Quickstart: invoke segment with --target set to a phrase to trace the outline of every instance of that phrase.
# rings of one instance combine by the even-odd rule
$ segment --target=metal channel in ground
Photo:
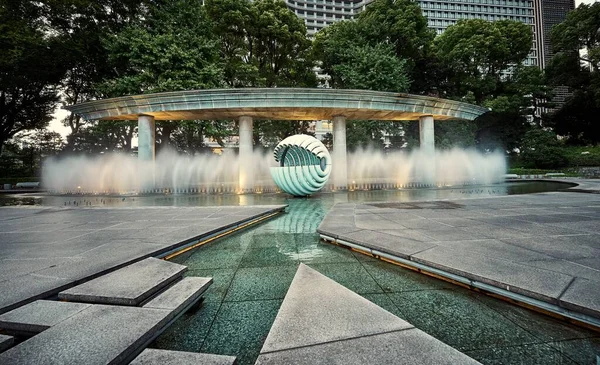
[[[474,290],[479,291],[492,296],[526,308],[588,328],[600,332],[600,320],[590,316],[563,308],[553,304],[542,301],[474,280],[426,265],[392,255],[354,243],[320,234],[320,238],[325,242],[348,248],[360,253],[428,275],[443,280]]]
[[[220,238],[224,237],[238,231],[259,223],[283,212],[285,208],[283,208],[278,210],[265,213],[223,228],[208,235],[197,238],[183,244],[175,248],[155,256],[167,260],[168,260]]]

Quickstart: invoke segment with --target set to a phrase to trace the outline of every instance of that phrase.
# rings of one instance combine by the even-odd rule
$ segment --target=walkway
[[[156,207],[108,209],[96,208],[0,207],[0,294],[0,314],[39,298],[45,298],[77,283],[149,256],[160,256],[186,243],[200,240],[215,233],[282,210],[286,206],[275,205],[271,206],[190,208],[162,208]]]
[[[558,192],[493,198],[440,201],[373,203],[356,204],[352,203],[338,204],[331,209],[318,230],[323,239],[349,247],[460,283],[531,305],[600,327],[600,195],[588,193]],[[588,186],[595,186],[592,180]]]

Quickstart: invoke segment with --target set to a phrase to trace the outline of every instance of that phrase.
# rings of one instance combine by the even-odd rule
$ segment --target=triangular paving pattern
[[[415,328],[410,324],[307,266],[301,263],[261,351],[257,364],[279,364],[283,363],[306,364],[361,364],[368,363],[387,364],[479,364],[476,361]]]

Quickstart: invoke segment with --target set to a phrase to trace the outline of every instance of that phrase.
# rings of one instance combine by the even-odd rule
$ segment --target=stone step
[[[347,365],[371,363],[376,364],[480,364],[474,360],[449,346],[417,329],[410,324],[305,265],[301,263],[255,364],[343,364]]]
[[[9,348],[13,345],[14,342],[14,338],[11,336],[4,335],[0,334],[0,352],[2,352]]]
[[[200,365],[231,365],[235,363],[236,358],[231,356],[209,354],[188,352],[174,351],[154,349],[146,349],[135,359],[129,365]]]
[[[59,293],[59,299],[78,302],[106,304],[137,306],[176,280],[182,277],[187,268],[185,266],[154,258],[148,258]]]
[[[11,334],[23,336],[31,336],[39,333],[57,324],[90,307],[91,304],[42,300],[28,304],[1,315],[0,316],[0,329]]]
[[[144,305],[143,308],[165,309],[175,312],[179,312],[185,308],[188,308],[197,302],[201,296],[212,283],[213,282],[212,278],[196,277],[186,277],[176,283]]]
[[[134,359],[164,328],[170,320],[171,311],[166,310],[148,309],[136,307],[121,306],[91,305],[90,307],[48,329],[37,335],[0,354],[0,364],[6,365],[55,364],[84,364],[89,365],[124,364]]]

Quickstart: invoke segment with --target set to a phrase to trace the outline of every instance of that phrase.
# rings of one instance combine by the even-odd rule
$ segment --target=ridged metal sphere
[[[280,189],[289,194],[296,196],[304,196],[312,194],[323,188],[327,181],[331,172],[331,157],[326,147],[317,139],[308,135],[300,134],[292,136],[286,138],[275,147],[274,156],[279,165],[270,169],[274,181]]]

